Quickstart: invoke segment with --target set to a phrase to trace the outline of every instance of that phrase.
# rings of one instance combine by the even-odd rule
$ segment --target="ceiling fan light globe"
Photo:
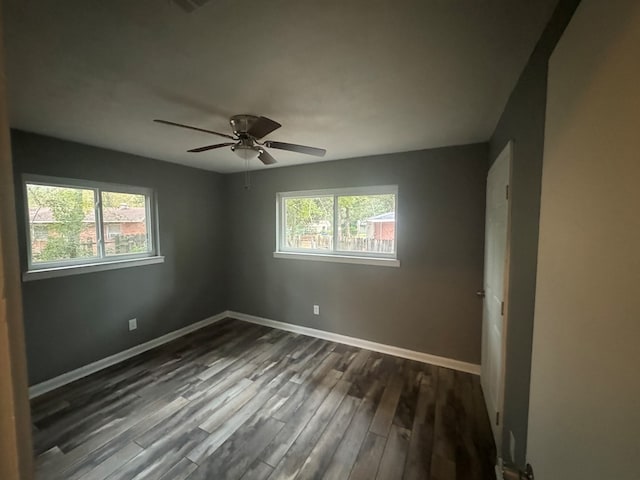
[[[241,145],[237,145],[231,148],[239,157],[245,160],[253,159],[258,156],[259,150],[251,146]]]

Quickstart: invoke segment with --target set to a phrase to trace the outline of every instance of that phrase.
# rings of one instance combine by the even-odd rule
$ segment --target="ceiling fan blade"
[[[261,116],[253,123],[247,132],[247,134],[255,138],[256,139],[260,139],[272,132],[281,127],[281,124],[270,119],[266,117]]]
[[[236,140],[236,138],[230,135],[209,130],[182,124],[177,123],[169,121],[157,119],[154,119],[154,122],[189,129],[212,134]]]
[[[194,153],[206,151],[219,148],[235,145],[235,143],[231,142],[227,142],[229,143],[224,143],[205,146],[192,149],[188,150],[188,152]]]
[[[266,150],[262,149],[261,149],[259,154],[258,156],[259,160],[261,160],[263,164],[268,165],[272,165],[270,164],[278,163],[277,162],[274,157],[269,154]]]
[[[267,141],[263,144],[268,147],[311,155],[322,157],[326,154],[326,150],[318,148],[288,143],[275,141]]]

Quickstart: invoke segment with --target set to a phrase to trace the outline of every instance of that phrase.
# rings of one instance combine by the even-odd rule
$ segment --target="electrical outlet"
[[[137,319],[135,318],[128,320],[129,328],[129,330],[132,331],[137,329]]]
[[[511,462],[515,464],[515,453],[516,441],[514,435],[512,431],[510,431],[510,445],[509,443],[510,450]]]
[[[315,315],[319,315],[319,305],[313,305],[313,314]]]

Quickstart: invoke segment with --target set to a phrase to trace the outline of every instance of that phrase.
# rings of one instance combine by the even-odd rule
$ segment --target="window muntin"
[[[152,190],[144,188],[49,177],[25,176],[24,183],[28,248],[28,266],[30,271],[51,268],[116,261],[158,255],[155,238],[154,197]]]
[[[277,197],[278,211],[278,252],[286,252],[311,253],[342,256],[396,258],[396,230],[397,186],[380,186],[359,188],[279,193]]]

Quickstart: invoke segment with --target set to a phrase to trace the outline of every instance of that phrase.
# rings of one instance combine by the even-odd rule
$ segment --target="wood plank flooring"
[[[386,479],[477,480],[493,479],[495,450],[477,376],[234,320],[227,319],[38,398],[32,402],[34,441],[38,480],[107,480],[222,480],[333,479],[358,480]]]

